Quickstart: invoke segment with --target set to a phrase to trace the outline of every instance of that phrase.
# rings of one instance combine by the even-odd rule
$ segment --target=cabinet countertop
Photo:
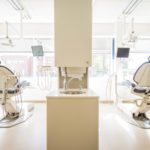
[[[59,90],[55,90],[51,92],[47,95],[47,99],[52,98],[99,98],[99,96],[90,89],[84,89],[80,90],[83,91],[83,93],[81,94],[65,94],[63,93],[64,91],[63,89],[57,89]],[[76,89],[72,90],[70,89],[65,91],[79,91],[79,90],[74,90]]]

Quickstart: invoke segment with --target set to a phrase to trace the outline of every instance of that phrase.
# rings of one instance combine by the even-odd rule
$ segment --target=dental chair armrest
[[[133,92],[138,93],[148,94],[147,93],[147,89],[145,88],[135,88],[134,87]]]
[[[30,85],[30,83],[24,80],[25,81],[18,82],[16,85],[17,88],[24,88]]]
[[[131,82],[132,81],[127,80],[124,82],[124,86],[125,85],[128,87],[132,87],[132,88],[136,87],[136,84]]]
[[[140,93],[138,94],[142,93],[141,94],[149,95],[150,93],[150,89],[147,87],[140,87],[135,84],[132,86],[132,91],[135,93]]]
[[[135,83],[131,83],[132,88],[135,88],[136,86],[136,84]]]
[[[134,93],[138,93],[149,94],[150,93],[150,89],[146,87],[140,87],[136,84],[131,82],[128,80],[127,81],[129,86],[129,83],[132,88],[132,90]]]

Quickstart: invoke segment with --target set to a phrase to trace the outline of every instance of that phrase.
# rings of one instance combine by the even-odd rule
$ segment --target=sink
[[[67,91],[69,90],[65,91],[61,91],[60,93],[65,94],[84,94],[85,92],[84,91],[76,90],[77,91],[73,90]]]

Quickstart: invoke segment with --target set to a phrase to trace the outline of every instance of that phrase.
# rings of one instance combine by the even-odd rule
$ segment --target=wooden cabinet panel
[[[91,65],[92,53],[92,1],[90,0],[55,0],[54,6],[55,10],[55,65],[59,67],[66,67],[64,66],[71,67],[87,67]]]

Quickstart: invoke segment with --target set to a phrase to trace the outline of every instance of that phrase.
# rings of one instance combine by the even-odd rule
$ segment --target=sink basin
[[[77,91],[61,91],[62,94],[82,94],[86,92],[77,90],[75,90]]]

